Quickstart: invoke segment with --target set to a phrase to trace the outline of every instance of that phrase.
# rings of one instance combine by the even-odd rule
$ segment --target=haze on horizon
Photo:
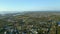
[[[10,12],[14,11],[12,12],[21,11],[19,12],[24,11],[52,11],[50,10],[55,11],[60,11],[60,0],[0,0],[0,13],[6,12],[7,11],[9,12],[12,11]]]

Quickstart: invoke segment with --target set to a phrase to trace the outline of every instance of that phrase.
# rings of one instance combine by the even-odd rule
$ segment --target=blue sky
[[[58,10],[56,11],[60,10],[60,0],[0,0],[0,12],[3,11],[44,11],[51,10],[55,10],[53,11]]]

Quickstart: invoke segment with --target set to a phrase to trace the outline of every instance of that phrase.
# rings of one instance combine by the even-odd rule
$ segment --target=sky
[[[0,0],[0,12],[9,11],[9,12],[12,11],[10,12],[14,11],[12,12],[19,11],[47,11],[51,10],[56,11],[54,10],[59,11],[60,11],[60,0]]]

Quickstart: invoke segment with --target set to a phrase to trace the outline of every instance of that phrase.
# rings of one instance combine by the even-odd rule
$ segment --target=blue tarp
[[[60,22],[58,22],[58,25],[60,25]]]

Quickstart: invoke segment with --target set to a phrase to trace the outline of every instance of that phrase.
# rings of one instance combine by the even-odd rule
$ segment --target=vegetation
[[[31,33],[32,34],[32,33],[35,34],[57,34],[57,33],[60,34],[60,26],[57,25],[60,20],[60,14],[57,14],[60,12],[29,12],[19,15],[15,15],[19,13],[13,14],[8,14],[7,16],[7,14],[1,17],[0,20],[0,34],[2,34],[2,32],[1,32],[4,28],[5,27],[10,27],[10,30],[12,27],[12,29],[16,28],[19,32],[21,34],[21,32],[29,34]],[[60,25],[60,24],[59,23],[59,25]],[[9,28],[8,29],[9,31]],[[57,29],[56,30],[56,28],[57,28]],[[56,31],[57,31],[58,32],[56,32]]]

